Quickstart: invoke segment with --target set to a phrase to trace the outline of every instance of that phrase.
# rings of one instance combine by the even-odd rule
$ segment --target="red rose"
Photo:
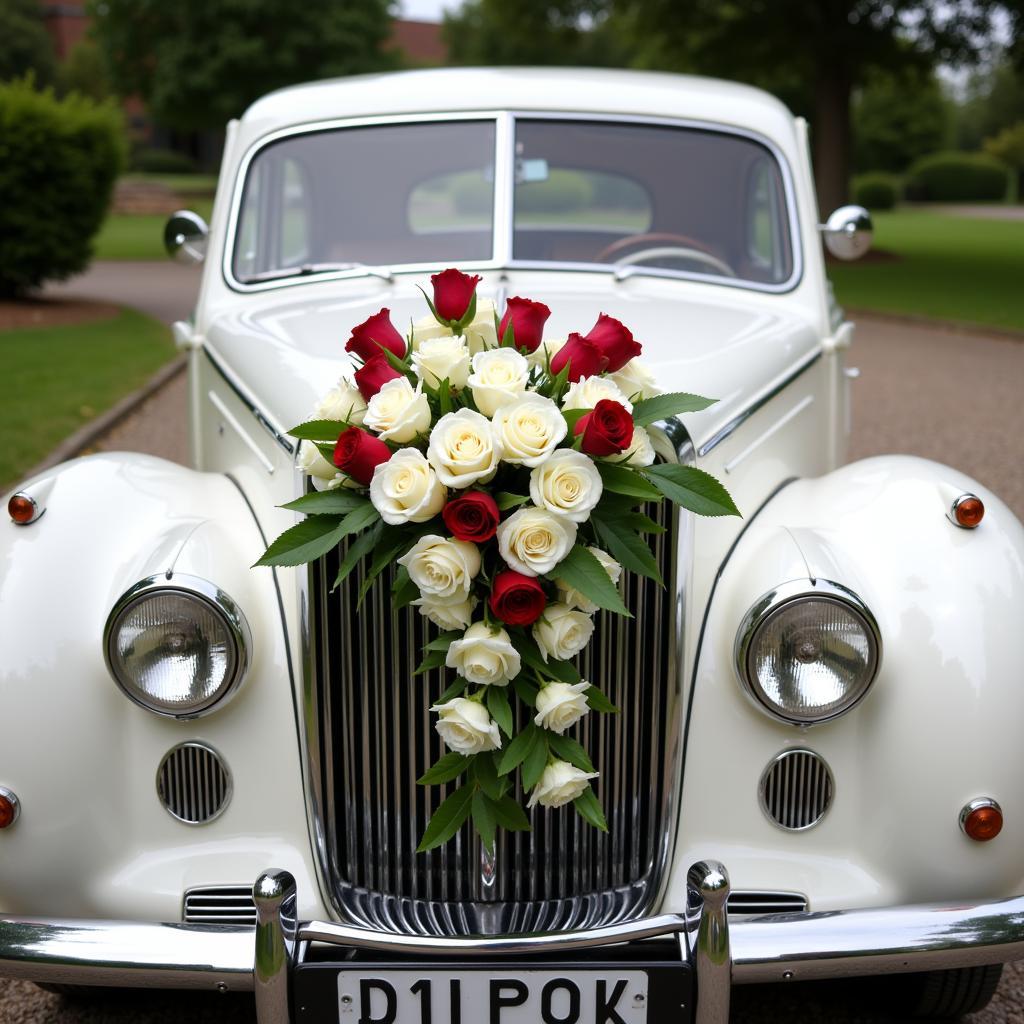
[[[633,358],[641,354],[642,346],[634,340],[632,332],[619,321],[602,313],[594,327],[585,337],[589,341],[593,343],[607,360],[607,372],[613,373],[618,371]]]
[[[498,335],[499,340],[504,338],[506,331],[511,324],[513,332],[513,346],[517,351],[525,349],[532,354],[541,344],[544,324],[550,315],[550,308],[543,303],[519,297],[512,297],[507,300],[506,309],[499,326]]]
[[[390,309],[383,308],[352,330],[352,335],[346,345],[346,351],[354,353],[365,362],[382,355],[381,346],[388,349],[398,358],[405,358],[407,345],[405,340],[399,333],[390,320]]]
[[[619,402],[608,399],[600,399],[593,410],[577,420],[574,433],[583,436],[581,447],[584,453],[594,456],[605,456],[621,453],[628,449],[633,439],[634,425],[631,415]]]
[[[334,464],[343,472],[364,486],[369,484],[376,466],[391,459],[392,452],[383,441],[359,427],[350,427],[340,434],[335,447],[333,457]]]
[[[498,573],[494,580],[489,601],[491,609],[495,616],[507,624],[514,626],[525,626],[534,623],[544,611],[547,601],[543,588],[536,578],[528,577],[510,569]]]
[[[475,275],[467,275],[455,269],[447,269],[430,277],[433,288],[433,302],[437,317],[446,323],[463,320],[473,301],[476,287],[481,278]]]
[[[569,381],[576,383],[582,378],[599,374],[605,369],[607,362],[606,358],[594,343],[577,333],[571,333],[568,337],[567,341],[551,359],[550,368],[552,374],[557,375],[568,362],[570,366],[568,377]]]
[[[442,510],[443,521],[457,540],[482,543],[490,539],[495,535],[500,517],[499,510],[495,501],[489,494],[481,491],[469,491],[448,502]]]
[[[361,393],[367,401],[375,395],[385,383],[393,379],[399,378],[403,375],[393,368],[382,354],[378,355],[370,359],[359,369],[354,374],[355,382]]]

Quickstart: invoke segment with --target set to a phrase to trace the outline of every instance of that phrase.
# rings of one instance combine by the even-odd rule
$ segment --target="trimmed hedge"
[[[1008,169],[1001,161],[982,153],[944,152],[924,157],[913,164],[907,176],[906,198],[917,201],[1002,201],[1006,197],[1008,182]]]
[[[853,182],[853,198],[855,203],[871,210],[888,210],[893,208],[897,201],[899,193],[898,179],[893,175],[882,172],[868,172],[855,178]]]
[[[31,78],[0,84],[0,296],[18,296],[50,279],[63,279],[85,268],[92,256],[92,241],[104,219],[124,153],[120,114],[113,105],[99,104],[75,94],[58,100],[51,90],[36,91]]]
[[[132,170],[140,172],[159,174],[189,174],[196,173],[198,169],[196,162],[189,156],[172,150],[153,148],[139,149],[132,158],[131,163]]]

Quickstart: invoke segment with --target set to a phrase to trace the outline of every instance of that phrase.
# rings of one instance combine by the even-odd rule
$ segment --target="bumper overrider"
[[[848,911],[768,915],[729,923],[726,907],[730,884],[723,865],[705,860],[689,871],[690,901],[685,914],[669,914],[583,931],[481,938],[439,938],[386,934],[329,922],[295,920],[295,881],[287,871],[267,870],[254,884],[257,927],[33,918],[0,915],[0,977],[65,984],[255,992],[258,1024],[284,1024],[306,1015],[295,994],[297,975],[315,966],[321,976],[365,953],[369,964],[409,970],[471,970],[482,965],[511,972],[616,963],[631,949],[631,964],[640,965],[649,940],[678,944],[675,971],[664,973],[657,1001],[652,988],[650,1020],[674,1019],[716,1024],[728,1022],[731,984],[795,981],[942,969],[1006,962],[1024,957],[1024,896],[986,902],[920,905]],[[666,1000],[664,977],[678,985]],[[621,1019],[610,1002],[605,1021]]]

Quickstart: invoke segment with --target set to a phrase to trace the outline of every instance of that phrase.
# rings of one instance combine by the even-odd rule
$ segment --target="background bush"
[[[137,151],[133,154],[131,161],[131,169],[135,171],[159,174],[187,174],[196,173],[198,169],[196,162],[187,155],[171,150],[155,148],[145,148]]]
[[[1002,162],[986,154],[976,153],[944,152],[922,158],[913,164],[908,174],[906,192],[907,199],[919,201],[1000,201],[1006,197],[1008,182],[1008,169]]]
[[[894,176],[883,172],[870,172],[853,178],[853,201],[857,204],[872,210],[889,210],[895,206],[899,193],[898,179]]]
[[[516,190],[516,208],[519,213],[567,213],[585,208],[592,202],[593,192],[589,181],[585,176],[575,171],[556,169],[551,171],[545,180],[525,183],[518,186]]]
[[[19,295],[49,279],[62,279],[85,268],[92,254],[92,240],[102,224],[123,158],[121,115],[112,105],[99,104],[75,94],[59,101],[51,91],[37,92],[31,78],[0,84],[0,296]]]

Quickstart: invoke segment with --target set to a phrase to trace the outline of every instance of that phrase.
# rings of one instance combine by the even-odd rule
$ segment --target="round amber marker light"
[[[982,500],[975,496],[969,496],[958,501],[954,511],[955,517],[959,525],[966,528],[973,528],[978,526],[984,517],[985,509]]]
[[[975,809],[968,814],[963,824],[964,832],[972,839],[979,842],[985,842],[994,838],[1000,833],[1003,823],[1003,818],[999,808],[990,806],[983,806]]]
[[[28,524],[35,518],[37,508],[36,504],[29,496],[22,494],[16,494],[8,501],[8,512],[11,519],[18,524]]]
[[[17,816],[17,809],[14,803],[7,797],[0,795],[0,829],[6,828],[14,822]]]

